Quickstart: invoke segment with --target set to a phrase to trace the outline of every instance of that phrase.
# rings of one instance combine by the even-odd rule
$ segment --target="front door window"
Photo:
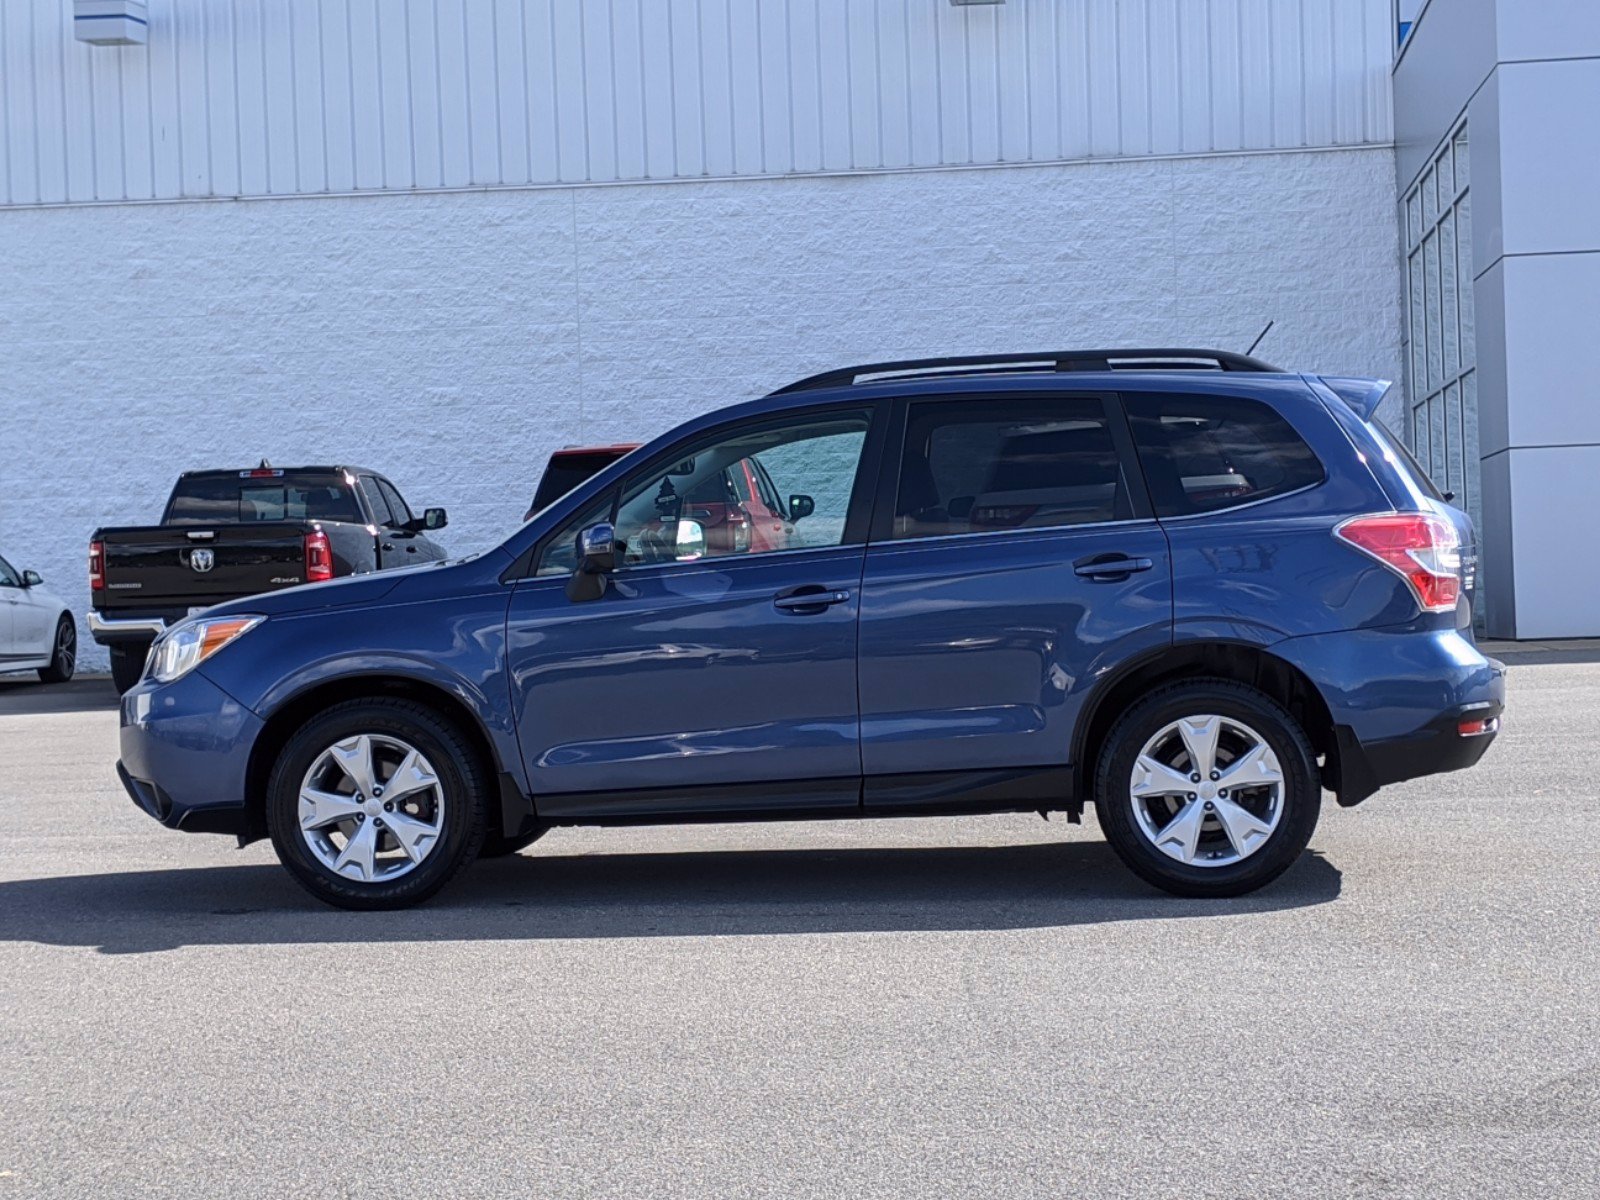
[[[842,545],[845,541],[846,520],[870,420],[865,411],[813,415],[801,421],[769,422],[718,435],[625,483],[615,523],[625,566],[642,566]],[[774,524],[764,506],[749,503],[749,478],[763,469],[780,490],[783,524]]]

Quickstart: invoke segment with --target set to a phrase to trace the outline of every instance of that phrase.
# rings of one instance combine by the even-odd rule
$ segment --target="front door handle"
[[[773,605],[780,610],[798,615],[819,613],[834,605],[846,602],[851,599],[851,592],[845,589],[831,589],[822,585],[812,584],[798,587],[781,592],[773,599]]]
[[[1091,579],[1114,580],[1124,578],[1134,573],[1149,570],[1155,565],[1150,558],[1114,554],[1096,556],[1076,562],[1074,568],[1077,575]]]

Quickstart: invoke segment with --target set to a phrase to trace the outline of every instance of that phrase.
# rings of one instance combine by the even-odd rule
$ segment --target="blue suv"
[[[1121,860],[1154,886],[1188,896],[1237,896],[1275,879],[1308,846],[1325,789],[1350,806],[1392,781],[1474,765],[1498,731],[1505,670],[1473,645],[1474,531],[1373,415],[1386,383],[1284,373],[1248,357],[1213,351],[1128,349],[882,363],[830,372],[689,422],[616,462],[534,516],[498,548],[462,561],[341,579],[220,605],[167,630],[122,705],[120,778],[137,804],[169,828],[271,838],[283,865],[319,899],[350,908],[391,908],[426,899],[477,857],[515,852],[555,826],[1040,811],[1079,820],[1087,802]]]

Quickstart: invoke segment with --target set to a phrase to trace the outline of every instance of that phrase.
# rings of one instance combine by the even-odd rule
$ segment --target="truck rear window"
[[[288,478],[245,478],[237,476],[204,476],[180,478],[169,503],[165,524],[224,524],[319,520],[334,522],[364,523],[351,489],[339,476]]]

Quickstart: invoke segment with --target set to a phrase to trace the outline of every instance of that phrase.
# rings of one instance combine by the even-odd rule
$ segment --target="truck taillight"
[[[90,591],[103,590],[105,586],[104,569],[104,547],[101,541],[91,541],[89,548],[88,565]]]
[[[1350,518],[1335,529],[1336,536],[1383,563],[1407,581],[1424,612],[1454,611],[1461,591],[1461,566],[1459,536],[1453,524],[1431,513],[1387,513]]]
[[[305,534],[304,539],[305,578],[307,582],[325,581],[333,578],[333,568],[330,543],[326,533],[319,529]]]

